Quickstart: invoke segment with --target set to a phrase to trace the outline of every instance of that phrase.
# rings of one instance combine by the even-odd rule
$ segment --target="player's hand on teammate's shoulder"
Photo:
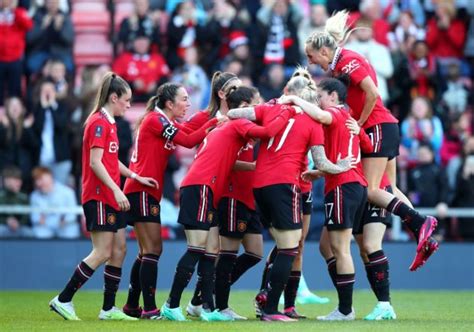
[[[287,95],[283,95],[278,99],[278,103],[281,104],[294,104],[295,102],[295,98],[292,98],[295,96]]]

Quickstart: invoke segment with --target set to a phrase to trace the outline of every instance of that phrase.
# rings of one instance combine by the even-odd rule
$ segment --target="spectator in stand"
[[[439,162],[439,151],[441,146],[443,135],[443,130],[441,122],[439,118],[433,114],[431,103],[425,97],[417,97],[412,102],[410,114],[401,124],[401,142],[403,147],[407,149],[409,153],[408,160],[412,165],[410,166],[416,166],[418,159],[418,148],[422,142],[428,142],[435,153],[436,159]]]
[[[135,10],[133,14],[122,21],[119,29],[118,38],[118,50],[119,54],[126,51],[132,52],[134,47],[134,42],[136,38],[146,36],[150,40],[153,51],[159,51],[160,43],[159,16],[149,12],[149,0],[134,0]]]
[[[3,190],[0,190],[0,205],[21,205],[25,206],[29,204],[28,196],[21,191],[22,183],[22,176],[21,171],[18,167],[9,166],[2,171],[3,183]],[[32,231],[29,222],[27,213],[18,215],[14,214],[0,214],[0,238],[9,237],[28,237],[32,235]]]
[[[469,121],[470,115],[466,113],[454,115],[449,121],[444,135],[440,151],[440,155],[441,163],[446,169],[449,185],[451,189],[454,189],[456,184],[456,177],[462,161],[462,154],[464,143],[467,141],[471,134]]]
[[[230,52],[227,56],[223,61],[224,64],[229,63],[232,59],[240,62],[242,66],[242,71],[247,74],[252,72],[252,58],[250,57],[249,40],[243,31],[235,31],[230,34],[230,43],[229,41]]]
[[[456,192],[454,198],[452,206],[455,207],[472,209],[474,205],[474,137],[470,137],[468,141],[466,141],[465,152],[461,165],[457,174]],[[459,218],[459,224],[458,228],[459,234],[463,239],[470,240],[474,240],[474,218]]]
[[[198,63],[198,52],[196,47],[190,47],[185,50],[184,65],[175,69],[172,76],[171,81],[182,84],[187,90],[191,105],[190,110],[186,114],[190,116],[201,109],[207,107],[207,96],[210,85],[209,80],[204,70]]]
[[[393,32],[389,32],[388,36],[390,48],[393,52],[398,50],[406,54],[410,53],[416,40],[423,40],[425,37],[425,31],[417,26],[413,21],[413,17],[411,13],[407,11],[401,13],[399,17],[398,22]]]
[[[59,9],[59,0],[45,0],[45,7],[38,9],[33,18],[34,24],[33,29],[27,33],[27,37],[28,55],[26,61],[27,69],[30,74],[37,74],[48,59],[53,58],[57,58],[64,62],[69,73],[73,73],[74,67],[72,52],[74,37],[74,31],[70,15],[64,12]]]
[[[448,115],[465,112],[466,110],[468,99],[468,89],[465,78],[461,77],[460,68],[460,64],[454,62],[447,65],[447,75],[446,88],[442,94],[442,102],[446,109]],[[472,86],[472,82],[468,83]]]
[[[280,64],[269,64],[266,68],[264,73],[262,77],[260,85],[258,87],[261,97],[266,101],[276,98],[280,97],[284,88],[286,84],[285,73],[284,67]]]
[[[345,48],[356,52],[364,56],[373,67],[376,73],[376,77],[378,84],[378,91],[383,102],[385,103],[389,100],[389,95],[387,85],[387,80],[393,75],[393,65],[391,56],[388,48],[375,40],[373,37],[374,30],[371,29],[371,22],[361,17],[357,22],[356,25],[357,30],[354,31],[355,38],[345,45]]]
[[[429,52],[428,47],[425,41],[419,40],[413,44],[411,52],[408,56],[410,77],[412,81],[411,95],[413,98],[419,96],[425,97],[431,100],[434,100],[436,91],[436,81],[435,77],[437,68],[434,56]]]
[[[166,60],[172,71],[178,66],[182,66],[184,62],[185,50],[189,47],[194,46],[198,47],[197,42],[198,38],[203,32],[203,26],[198,24],[198,20],[197,11],[192,0],[186,0],[179,3],[175,8],[172,14],[167,28],[168,36],[168,51],[166,56]]]
[[[253,44],[251,48],[255,59],[254,82],[258,79],[267,65],[274,63],[285,65],[285,77],[289,77],[292,73],[297,65],[301,62],[301,56],[298,35],[298,29],[299,25],[302,20],[302,14],[298,6],[294,1],[284,0],[262,0],[262,6],[257,13],[257,25],[252,38]]]
[[[222,63],[226,56],[230,54],[232,49],[231,42],[239,42],[236,38],[246,39],[245,29],[247,25],[237,15],[237,8],[232,5],[228,0],[215,0],[213,9],[210,13],[209,19],[207,23],[204,27],[204,35],[200,43],[203,53],[207,55],[202,59],[202,64],[210,73],[220,68]]]
[[[389,32],[391,31],[391,27],[389,22],[387,18],[390,13],[390,8],[393,8],[393,6],[385,8],[382,7],[380,0],[361,0],[359,7],[359,13],[355,13],[351,14],[350,21],[356,24],[358,20],[363,19],[370,24],[369,27],[371,27],[373,31],[373,38],[379,43],[387,47],[389,46]]]
[[[134,100],[141,102],[145,102],[153,96],[158,86],[167,81],[169,73],[169,69],[164,59],[160,53],[151,51],[151,41],[146,35],[136,36],[133,42],[133,46],[131,51],[127,51],[121,54],[114,62],[112,67],[113,71],[126,80],[130,85],[134,92]]]
[[[70,176],[72,165],[70,154],[69,133],[69,115],[65,107],[63,102],[56,100],[55,82],[50,79],[46,79],[40,82],[39,89],[40,101],[35,105],[33,113],[34,121],[32,130],[27,132],[30,137],[26,137],[29,143],[33,148],[31,152],[34,165],[38,165],[50,168],[55,180],[67,185]]]
[[[32,28],[33,22],[28,15],[24,8],[17,8],[17,0],[2,0],[0,3],[0,35],[2,36],[0,39],[0,105],[3,105],[5,89],[6,87],[8,97],[17,97],[21,96],[21,81],[23,74],[23,59],[25,48],[26,32]]]
[[[447,75],[447,66],[451,63],[460,63],[463,56],[463,50],[466,37],[466,27],[463,21],[456,18],[456,9],[453,3],[448,1],[438,1],[436,9],[436,15],[428,21],[426,31],[426,41],[430,49],[430,51],[437,59],[441,66],[441,73],[443,77]]]
[[[435,155],[430,143],[421,143],[418,148],[418,165],[409,171],[408,178],[408,196],[415,207],[437,207],[441,204],[447,206],[449,194],[449,187],[447,181],[446,174],[441,166],[435,162]]]
[[[0,173],[6,165],[13,165],[17,167],[22,171],[23,179],[27,180],[29,176],[28,172],[31,172],[31,161],[29,157],[24,126],[25,126],[32,122],[32,116],[30,115],[25,120],[25,109],[20,99],[16,97],[7,99],[5,107],[5,113],[0,113]]]
[[[38,167],[33,170],[32,176],[35,184],[35,189],[30,196],[30,204],[32,208],[73,208],[77,207],[77,201],[73,190],[70,188],[54,180],[51,172],[48,168],[42,167]],[[33,233],[34,237],[42,239],[47,239],[55,237],[66,239],[78,238],[80,236],[79,225],[76,214],[72,213],[45,213],[36,211],[31,214],[31,220],[33,227]]]
[[[309,16],[305,16],[298,30],[298,34],[300,50],[301,54],[305,54],[305,46],[306,40],[310,34],[316,31],[320,31],[323,29],[327,19],[328,19],[328,15],[325,3],[314,3],[316,4],[311,4]]]

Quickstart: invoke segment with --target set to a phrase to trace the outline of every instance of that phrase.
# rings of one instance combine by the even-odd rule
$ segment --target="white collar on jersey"
[[[331,71],[334,71],[336,65],[339,60],[341,53],[342,49],[341,47],[337,47],[335,51],[334,58],[333,56],[333,60],[329,65],[329,67]]]
[[[102,115],[106,117],[106,118],[111,124],[115,124],[115,120],[114,117],[109,114],[106,109],[102,107],[100,111]]]
[[[166,114],[166,113],[161,110],[160,108],[156,107],[155,106],[154,110],[159,113],[164,117],[166,118],[169,123],[173,123]]]

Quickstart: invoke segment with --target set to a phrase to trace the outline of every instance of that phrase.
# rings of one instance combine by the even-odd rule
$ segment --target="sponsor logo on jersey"
[[[352,60],[347,64],[343,67],[342,66],[342,71],[347,74],[350,74],[360,67],[360,65],[355,58],[354,60]]]
[[[118,143],[116,142],[110,142],[109,147],[109,152],[112,153],[117,153],[119,148]]]

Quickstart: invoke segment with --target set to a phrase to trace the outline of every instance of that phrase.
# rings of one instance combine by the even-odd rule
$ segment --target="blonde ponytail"
[[[333,49],[344,44],[349,36],[353,30],[349,30],[347,25],[347,21],[349,17],[349,12],[345,10],[339,11],[334,14],[327,20],[323,31],[312,33],[307,39],[305,43],[313,49],[318,50],[324,46]]]

